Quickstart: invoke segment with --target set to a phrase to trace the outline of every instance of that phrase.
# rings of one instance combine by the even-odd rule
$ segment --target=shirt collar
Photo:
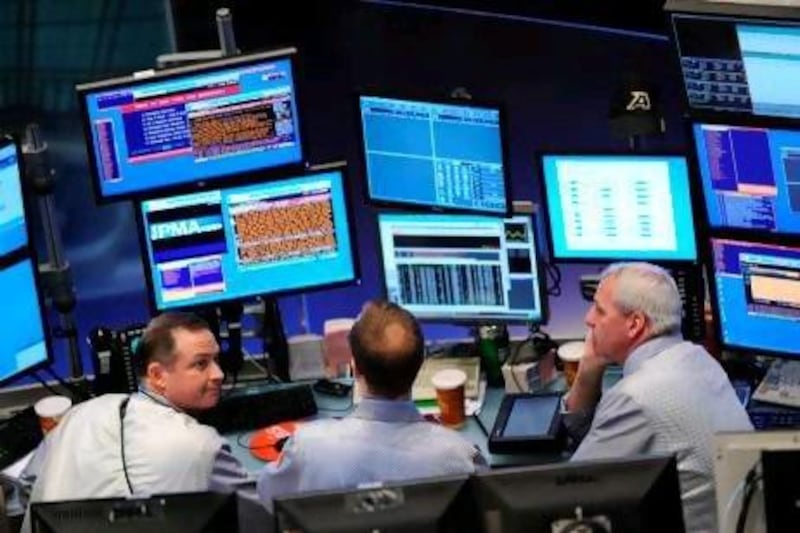
[[[388,422],[413,422],[424,421],[423,417],[416,407],[413,401],[409,400],[393,400],[373,398],[363,398],[350,416],[356,418]]]
[[[140,385],[137,396],[141,399],[155,403],[179,412],[183,411],[174,405],[165,397],[155,392],[144,385]]]
[[[635,372],[648,360],[654,357],[669,348],[683,341],[681,334],[673,334],[669,335],[655,337],[646,341],[633,350],[624,363],[623,368],[623,378]]]

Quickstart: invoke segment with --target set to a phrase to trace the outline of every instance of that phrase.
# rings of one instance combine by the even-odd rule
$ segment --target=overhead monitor
[[[303,156],[293,60],[294,49],[238,57],[163,71],[151,75],[120,78],[77,86],[85,129],[90,164],[96,195],[99,201],[152,195],[154,191],[193,187],[204,182],[238,174],[257,172],[263,175],[266,169],[288,166],[302,166]]]
[[[749,230],[779,234],[800,234],[800,130],[723,124],[695,123],[693,127],[694,139],[709,224],[712,228],[723,228]]]
[[[377,484],[369,487],[279,497],[275,499],[276,531],[296,531],[306,533],[343,533],[357,531],[478,533],[480,529],[470,495],[467,476],[453,476],[412,482]]]
[[[9,139],[0,138],[0,256],[27,245],[28,239],[22,190],[22,184],[21,157],[14,142]]]
[[[670,11],[674,38],[679,57],[688,105],[692,111],[720,112],[754,116],[792,118],[800,118],[800,94],[795,89],[800,81],[800,18],[785,1],[782,8],[776,0],[773,6],[747,6],[742,4],[764,4],[768,2],[692,2],[670,1],[665,8]]]
[[[711,242],[712,246],[713,285],[711,293],[713,307],[717,313],[717,322],[722,343],[725,347],[743,350],[753,353],[764,353],[800,358],[800,252],[800,246],[788,246],[760,241],[713,238]]]
[[[404,307],[421,319],[440,321],[500,321],[541,323],[546,319],[544,294],[535,231],[531,216],[517,216],[505,219],[473,215],[423,215],[382,213],[378,218],[384,281],[388,299]]]
[[[0,292],[9,304],[0,307],[0,334],[3,340],[0,352],[0,383],[10,381],[45,364],[50,361],[49,337],[44,312],[44,302],[39,289],[35,264],[24,250],[0,258]]]
[[[682,512],[681,497],[677,468],[674,457],[635,457],[628,459],[570,463],[499,470],[479,473],[475,477],[475,492],[476,504],[485,523],[491,523],[496,531],[508,533],[595,532],[629,532],[680,533],[685,531]]]
[[[146,275],[153,304],[159,310],[209,305],[261,295],[300,291],[354,282],[358,276],[343,169],[336,169],[305,174],[279,180],[247,182],[222,188],[143,201],[138,208]]]
[[[549,218],[548,231],[551,241],[551,254],[555,259],[596,261],[637,260],[668,262],[691,262],[697,259],[694,219],[686,158],[678,155],[607,154],[543,154],[539,159]]]
[[[116,498],[34,503],[31,506],[32,531],[39,533],[75,533],[94,532],[123,533],[226,533],[238,530],[239,521],[235,494],[204,493],[192,493],[156,495],[148,498]]]
[[[510,211],[508,171],[504,141],[503,113],[500,107],[458,101],[440,102],[362,95],[359,99],[359,105],[366,188],[369,200],[382,204],[395,204],[443,210],[468,211],[505,215]]]

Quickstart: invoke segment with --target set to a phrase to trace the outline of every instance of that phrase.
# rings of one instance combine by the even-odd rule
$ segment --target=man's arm
[[[269,511],[273,513],[273,498],[281,495],[295,493],[300,490],[300,478],[301,474],[299,457],[300,453],[296,435],[287,440],[277,461],[266,464],[258,477],[257,488],[258,497],[262,505]]]
[[[258,500],[258,495],[256,491],[256,478],[247,471],[233,454],[229,446],[226,442],[218,450],[214,460],[209,485],[209,489],[213,491],[225,493],[236,492],[240,496],[246,499],[257,502]]]
[[[589,430],[594,411],[601,398],[603,377],[608,363],[603,359],[597,356],[594,346],[591,330],[588,331],[584,344],[584,353],[580,361],[578,370],[573,384],[564,399],[563,408],[563,422],[568,434],[576,441],[581,441]]]

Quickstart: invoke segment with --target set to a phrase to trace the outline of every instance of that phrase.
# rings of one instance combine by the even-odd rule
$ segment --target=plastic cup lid
[[[562,344],[558,349],[558,357],[565,361],[577,361],[581,359],[584,353],[585,344],[584,341],[572,341]]]
[[[48,396],[37,401],[34,407],[35,412],[42,417],[50,417],[59,416],[65,413],[72,405],[71,399],[65,396],[60,396],[54,395],[52,396]]]
[[[431,380],[435,388],[444,390],[453,389],[464,385],[467,380],[467,376],[464,371],[457,369],[445,369],[437,372],[433,375]]]

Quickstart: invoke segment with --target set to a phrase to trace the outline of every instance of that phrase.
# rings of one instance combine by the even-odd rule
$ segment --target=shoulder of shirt
[[[197,447],[201,446],[213,450],[218,449],[225,441],[215,428],[198,422],[195,418],[188,414],[166,406],[150,401],[140,399],[136,401],[144,410],[143,414],[151,413],[156,424],[165,428],[164,436],[176,440],[184,440],[192,443]]]

